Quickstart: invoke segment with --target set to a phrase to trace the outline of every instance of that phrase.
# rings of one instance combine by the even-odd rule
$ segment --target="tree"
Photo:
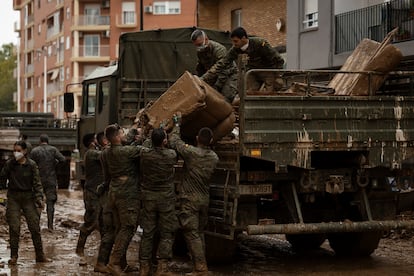
[[[16,80],[13,75],[14,70],[16,67],[16,59],[15,46],[11,43],[2,45],[2,49],[0,51],[0,111],[16,111],[16,106],[13,100],[13,93],[17,91],[17,84]]]

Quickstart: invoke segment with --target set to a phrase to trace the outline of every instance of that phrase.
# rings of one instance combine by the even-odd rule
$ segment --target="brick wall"
[[[276,28],[276,22],[279,17],[285,24],[286,20],[286,0],[219,0],[215,1],[203,0],[199,0],[199,27],[211,28],[217,26],[218,29],[226,31],[231,31],[231,12],[237,9],[241,9],[242,13],[242,25],[247,31],[249,35],[254,35],[262,37],[268,40],[273,46],[286,45],[286,29],[285,25],[279,33]],[[214,9],[214,3],[211,2],[217,2],[217,22],[214,24],[214,17],[210,15]]]

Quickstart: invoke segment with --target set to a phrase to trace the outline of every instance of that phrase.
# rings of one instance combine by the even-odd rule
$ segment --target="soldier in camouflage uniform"
[[[247,60],[246,71],[250,69],[279,69],[283,68],[284,62],[283,58],[279,54],[266,40],[262,38],[252,37],[248,38],[246,31],[242,27],[238,27],[231,32],[231,38],[233,46],[228,52],[226,56],[220,61],[209,69],[201,78],[208,82],[218,74],[230,67],[238,58],[240,54],[244,56],[243,60]],[[267,92],[270,92],[281,88],[282,84],[279,78],[272,73],[268,72],[257,72],[249,75],[251,77],[247,80],[248,86],[248,90],[255,91],[263,90]]]
[[[137,164],[142,148],[139,146],[122,146],[126,141],[125,133],[117,124],[107,126],[104,133],[111,145],[103,151],[101,159],[104,175],[105,185],[109,187],[107,206],[104,209],[104,216],[108,215],[112,212],[113,225],[117,226],[114,238],[114,244],[111,256],[107,267],[113,275],[119,275],[123,272],[122,261],[126,254],[130,242],[137,229],[140,203],[138,181],[138,168]]]
[[[21,215],[23,213],[30,231],[36,255],[36,262],[46,262],[51,261],[44,256],[39,223],[41,210],[44,208],[43,197],[43,191],[38,169],[36,163],[32,160],[26,157],[27,151],[27,144],[23,141],[17,141],[14,145],[14,158],[7,161],[0,173],[0,189],[6,188],[6,182],[9,181],[8,184],[6,217],[9,227],[11,257],[9,261],[10,266],[17,264],[19,243]]]
[[[198,62],[196,67],[197,75],[200,76],[204,75],[211,67],[219,62],[226,56],[227,50],[223,45],[215,41],[209,39],[205,32],[197,29],[192,33],[191,38],[193,44],[197,49]],[[213,87],[224,96],[228,102],[232,102],[237,93],[237,68],[235,62],[232,62],[225,70],[213,75],[210,79],[205,79],[209,85]]]
[[[53,231],[53,226],[54,214],[55,208],[54,207],[57,200],[57,187],[56,166],[58,162],[66,162],[65,158],[55,146],[49,145],[49,138],[47,134],[41,134],[39,139],[40,141],[40,145],[34,148],[31,152],[31,157],[37,164],[39,168],[39,171],[44,192],[46,196],[47,213],[48,223],[48,229]]]
[[[194,264],[194,269],[192,275],[208,275],[208,270],[205,256],[204,231],[208,222],[209,188],[209,182],[212,175],[218,162],[218,157],[216,153],[209,148],[209,146],[213,139],[213,132],[208,128],[201,128],[196,138],[197,146],[191,146],[182,141],[180,137],[180,132],[179,121],[174,117],[176,124],[171,132],[169,140],[170,146],[180,154],[184,161],[184,171],[181,185],[178,188],[179,213],[178,216],[179,222]]]
[[[142,178],[141,182],[142,206],[140,217],[141,225],[143,229],[143,234],[141,242],[139,255],[140,261],[140,276],[147,276],[149,273],[154,241],[154,233],[159,230],[160,241],[158,247],[158,266],[155,275],[170,275],[168,271],[168,261],[173,257],[172,248],[175,233],[178,223],[175,208],[176,199],[173,179],[174,175],[174,166],[177,160],[177,155],[174,150],[165,148],[167,141],[167,136],[163,128],[153,129],[151,136],[152,148],[143,149],[140,161],[140,167]]]
[[[84,222],[80,227],[80,232],[76,249],[76,254],[83,256],[84,254],[84,247],[88,236],[96,229],[100,230],[99,227],[99,218],[101,211],[99,196],[97,192],[97,186],[103,183],[103,174],[100,160],[101,158],[101,153],[94,133],[88,133],[83,138],[83,143],[87,150],[84,155],[85,177],[85,183],[83,189],[83,196],[85,208]]]

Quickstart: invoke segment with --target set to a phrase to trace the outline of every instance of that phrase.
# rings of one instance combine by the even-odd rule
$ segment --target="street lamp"
[[[46,113],[47,111],[47,47],[45,46],[44,45],[43,49],[38,49],[37,52],[41,54],[43,53],[43,93],[43,112]]]

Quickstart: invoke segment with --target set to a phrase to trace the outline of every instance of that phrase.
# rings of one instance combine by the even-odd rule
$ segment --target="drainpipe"
[[[144,7],[143,4],[143,0],[140,0],[140,29],[142,32],[144,28],[143,23],[144,25],[143,15],[144,15],[143,11]]]

